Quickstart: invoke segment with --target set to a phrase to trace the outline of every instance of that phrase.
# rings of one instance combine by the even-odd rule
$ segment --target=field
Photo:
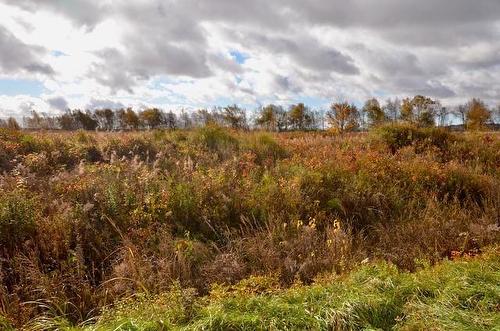
[[[253,330],[264,329],[383,329],[490,330],[500,326],[500,134],[493,132],[452,133],[440,128],[417,128],[410,125],[387,125],[367,133],[289,132],[282,133],[234,130],[213,126],[188,130],[156,130],[133,132],[0,131],[0,328],[38,330],[154,330],[187,329]]]

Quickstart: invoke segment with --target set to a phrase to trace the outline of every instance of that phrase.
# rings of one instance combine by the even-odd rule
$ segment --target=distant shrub
[[[76,155],[71,149],[71,143],[62,139],[58,136],[52,137],[51,138],[22,133],[19,131],[6,131],[0,129],[0,169],[8,170],[23,159],[23,156],[31,170],[39,174],[46,174],[50,173],[61,165],[69,167],[73,166],[78,163],[80,156]],[[35,156],[43,156],[44,160],[41,164],[41,169],[36,168],[37,162],[33,162]]]
[[[27,153],[32,152],[37,152],[41,150],[40,141],[33,136],[29,135],[23,135],[20,140],[23,152]]]
[[[423,144],[429,144],[437,147],[442,150],[443,150],[449,147],[449,145],[459,140],[457,136],[443,128],[425,128],[421,130],[422,134],[421,141],[422,139]]]
[[[450,144],[457,140],[456,136],[442,128],[419,128],[410,124],[400,124],[396,125],[387,125],[377,128],[375,132],[389,148],[393,154],[402,147],[413,145],[416,151],[420,152],[430,147],[435,147],[443,151],[447,149]]]
[[[20,190],[16,190],[11,192],[5,193],[0,195],[0,240],[1,246],[9,248],[11,250],[33,236],[36,230],[37,211],[39,207],[35,198],[26,196],[26,192]]]
[[[390,149],[394,153],[401,148],[412,144],[415,138],[418,129],[415,126],[407,124],[402,124],[398,125],[391,125],[381,126],[376,129],[375,132],[381,139]]]
[[[195,132],[194,141],[209,149],[211,151],[219,153],[221,155],[228,151],[238,148],[239,143],[237,139],[230,134],[227,130],[217,126],[210,125],[205,127],[201,128]]]
[[[152,132],[152,136],[155,142],[162,142],[168,140],[169,136],[169,132],[167,130],[161,129],[154,129]]]
[[[24,164],[31,172],[39,174],[39,175],[44,174],[49,174],[53,170],[53,166],[50,162],[49,157],[48,159],[47,153],[32,153],[24,156]]]
[[[251,151],[255,153],[257,157],[257,162],[262,162],[268,160],[275,161],[286,156],[286,152],[284,148],[277,143],[273,137],[268,134],[261,134],[263,133],[250,137],[248,143],[248,147]]]
[[[96,142],[94,138],[92,135],[81,129],[76,132],[75,137],[76,141],[82,144],[92,144]]]
[[[469,134],[462,140],[449,146],[448,153],[452,159],[456,160],[459,162],[466,164],[470,167],[481,168],[491,173],[495,173],[497,170],[500,163],[500,139],[495,139],[494,135]]]
[[[93,146],[89,146],[86,150],[85,157],[86,160],[90,162],[97,162],[102,161],[103,158],[101,152],[97,147]]]

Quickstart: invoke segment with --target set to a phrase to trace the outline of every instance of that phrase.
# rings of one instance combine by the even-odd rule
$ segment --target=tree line
[[[90,110],[69,109],[61,115],[50,115],[33,111],[23,118],[23,127],[27,129],[68,130],[88,130],[111,131],[128,130],[193,128],[212,124],[237,129],[259,129],[271,131],[282,131],[332,130],[340,133],[350,131],[360,131],[389,122],[408,122],[421,127],[437,126],[446,126],[451,116],[460,122],[459,127],[466,129],[480,129],[488,126],[495,127],[500,124],[500,107],[489,109],[485,103],[476,97],[466,103],[453,108],[443,107],[439,101],[420,95],[411,98],[397,99],[388,99],[383,105],[375,98],[367,100],[361,108],[349,102],[333,102],[327,111],[313,110],[302,103],[292,105],[287,109],[282,106],[273,104],[261,107],[249,118],[245,109],[235,105],[210,109],[200,109],[189,113],[183,110],[179,113],[152,108],[136,111],[131,108],[114,109],[109,108]],[[5,120],[0,120],[0,126],[18,130],[21,127],[15,119],[11,117]]]

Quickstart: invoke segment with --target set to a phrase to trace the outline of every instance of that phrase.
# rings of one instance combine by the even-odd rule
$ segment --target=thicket
[[[63,322],[69,326],[92,321],[116,302],[137,295],[148,297],[165,294],[162,300],[179,302],[172,324],[191,320],[190,303],[214,291],[213,283],[225,287],[248,282],[250,287],[255,279],[273,280],[271,288],[285,288],[312,283],[320,274],[344,275],[364,262],[383,260],[397,267],[380,267],[405,279],[413,277],[394,270],[416,271],[424,264],[433,264],[445,258],[479,255],[485,246],[499,243],[500,177],[500,138],[496,133],[455,134],[439,129],[423,129],[405,125],[382,127],[370,134],[357,133],[340,136],[322,132],[261,133],[230,130],[214,126],[193,130],[183,130],[116,133],[94,132],[38,132],[0,131],[0,314],[0,324],[34,328]],[[223,312],[240,304],[223,298],[206,312],[225,302]],[[240,298],[243,305],[260,305],[260,299]],[[226,328],[234,324],[209,324],[201,317],[199,328],[209,325]],[[170,298],[173,283],[182,295]],[[382,316],[399,316],[399,300],[394,311]],[[316,291],[315,287],[297,291]],[[241,315],[251,321],[253,315]]]

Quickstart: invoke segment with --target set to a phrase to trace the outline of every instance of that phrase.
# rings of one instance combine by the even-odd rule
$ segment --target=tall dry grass
[[[133,133],[0,132],[0,315],[18,327],[37,320],[63,317],[71,325],[90,320],[118,299],[142,293],[152,295],[168,291],[176,281],[181,288],[195,288],[198,294],[207,294],[214,284],[234,284],[251,276],[274,275],[280,287],[310,282],[318,275],[331,272],[343,274],[365,261],[386,259],[404,270],[414,270],[424,263],[434,263],[446,257],[480,253],[482,247],[499,241],[500,179],[500,138],[496,133],[454,134],[434,129],[418,129],[398,126],[382,128],[373,133],[337,136],[321,133],[268,133],[231,131],[215,127],[189,131],[157,131]]]

